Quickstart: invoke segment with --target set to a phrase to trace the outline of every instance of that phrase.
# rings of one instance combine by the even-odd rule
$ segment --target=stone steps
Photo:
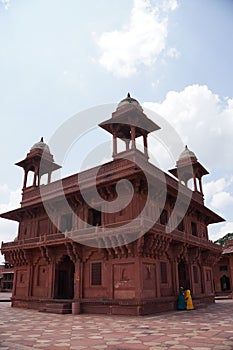
[[[41,312],[51,313],[60,314],[70,314],[72,311],[72,304],[70,303],[66,303],[60,302],[62,303],[48,303],[42,306],[39,310]]]

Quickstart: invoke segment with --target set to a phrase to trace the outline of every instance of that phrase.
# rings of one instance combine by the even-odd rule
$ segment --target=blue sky
[[[232,64],[233,60],[233,47],[230,40],[233,32],[233,2],[229,0],[169,0],[165,1],[147,0],[101,0],[97,1],[61,0],[0,0],[0,106],[1,126],[0,149],[1,168],[0,179],[0,208],[1,212],[18,206],[23,175],[22,170],[17,168],[14,163],[24,158],[31,146],[43,136],[48,141],[57,128],[74,114],[94,106],[109,103],[116,103],[126,96],[128,91],[144,106],[154,110],[163,116],[172,125],[182,138],[196,154],[199,160],[211,173],[205,180],[206,204],[225,218],[227,222],[210,228],[210,238],[215,239],[233,230],[233,179],[232,164],[233,98],[232,94],[233,76]],[[5,241],[13,239],[16,235],[15,224],[0,219],[0,239]],[[64,175],[77,169],[68,165],[64,169]],[[154,157],[163,157],[155,148]],[[173,167],[174,163],[163,162],[169,167]],[[84,140],[83,149],[88,144],[89,140]]]

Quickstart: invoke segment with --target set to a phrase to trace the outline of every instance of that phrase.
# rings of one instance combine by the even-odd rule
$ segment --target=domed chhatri
[[[208,174],[208,171],[199,163],[197,158],[194,152],[190,150],[189,149],[187,145],[186,144],[184,151],[180,154],[179,158],[176,163],[176,167],[168,171],[171,173],[187,186],[190,179],[193,179],[193,190],[197,192],[200,192],[203,198],[202,180],[201,180],[204,175]],[[198,179],[198,184],[197,182]]]
[[[190,150],[189,149],[187,145],[186,144],[184,151],[180,154],[179,158],[179,162],[180,160],[191,159],[197,161],[197,157],[196,157],[195,153]]]
[[[128,93],[127,97],[121,101],[118,105],[117,109],[112,114],[111,118],[100,123],[99,126],[105,130],[113,135],[113,158],[122,157],[122,152],[126,152],[134,157],[137,155],[144,156],[144,159],[148,159],[148,149],[147,140],[148,134],[161,128],[145,115],[141,106],[137,100],[131,97],[129,93]],[[136,139],[142,136],[143,140],[144,149],[141,153],[136,145]],[[117,139],[120,139],[125,142],[125,150],[118,151]]]
[[[50,150],[48,145],[44,142],[43,137],[41,137],[41,140],[33,145],[30,150],[31,151],[35,149],[40,149],[49,153],[50,153]]]
[[[123,107],[131,105],[132,107],[132,105],[137,108],[141,110],[142,112],[143,110],[143,109],[137,100],[131,97],[129,92],[127,95],[127,97],[120,101],[117,107],[117,111],[118,110]]]
[[[50,151],[49,147],[44,141],[42,136],[40,141],[36,143],[32,146],[25,159],[16,163],[16,164],[24,169],[24,176],[23,191],[29,188],[33,188],[37,186],[40,186],[40,182],[42,175],[46,174],[48,175],[47,179],[47,183],[51,183],[51,176],[52,172],[62,167],[55,163],[53,156]],[[30,172],[34,173],[33,179],[33,183],[28,184],[28,173]]]

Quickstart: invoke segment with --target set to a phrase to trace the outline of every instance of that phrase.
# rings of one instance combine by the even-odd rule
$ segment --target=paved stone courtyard
[[[173,349],[182,350],[233,350],[233,300],[220,300],[205,309],[190,311],[174,311],[153,316],[135,317],[95,315],[59,315],[42,313],[34,310],[11,308],[10,302],[0,302],[0,350],[26,350],[30,349],[67,350],[95,349],[122,350],[144,349],[153,350]]]

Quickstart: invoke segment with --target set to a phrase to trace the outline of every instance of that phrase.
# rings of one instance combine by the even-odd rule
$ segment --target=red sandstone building
[[[101,166],[96,177],[93,180],[94,168],[62,179],[63,190],[70,209],[63,205],[62,198],[58,181],[51,182],[51,173],[60,167],[54,161],[48,146],[42,140],[33,146],[25,159],[17,163],[25,171],[21,207],[1,215],[1,217],[19,222],[18,236],[14,242],[2,243],[1,250],[7,261],[14,265],[14,281],[12,305],[56,312],[71,312],[71,305],[76,306],[76,312],[143,315],[176,308],[178,292],[180,285],[191,288],[195,304],[214,302],[213,265],[221,256],[221,247],[208,240],[208,225],[224,220],[204,205],[202,186],[202,176],[209,173],[197,160],[196,155],[186,147],[176,164],[176,168],[170,170],[172,176],[162,171],[148,161],[147,135],[160,128],[145,115],[139,103],[128,95],[127,99],[122,100],[110,119],[99,125],[113,135],[113,160]],[[109,214],[93,190],[94,184],[103,200],[112,202],[117,198],[116,185],[121,179],[127,179],[133,189],[132,199],[127,206]],[[80,191],[80,177],[86,191],[94,204],[94,209],[86,203]],[[118,151],[118,139],[125,141],[125,151]],[[48,184],[40,186],[40,177],[48,174]],[[145,149],[139,151],[136,140],[141,137]],[[28,175],[31,171],[35,176],[32,184],[28,185]],[[191,178],[195,189],[188,188],[187,184]],[[40,190],[43,186],[43,202]],[[127,195],[127,187],[122,195]]]
[[[10,264],[6,262],[4,264],[0,265],[0,291],[3,292],[11,292],[13,287],[13,283],[14,275],[13,266]]]
[[[214,267],[214,279],[215,291],[217,296],[224,296],[232,297],[232,293],[233,289],[232,290],[233,282],[233,240],[228,240],[223,248],[223,252],[220,259],[216,265]]]

